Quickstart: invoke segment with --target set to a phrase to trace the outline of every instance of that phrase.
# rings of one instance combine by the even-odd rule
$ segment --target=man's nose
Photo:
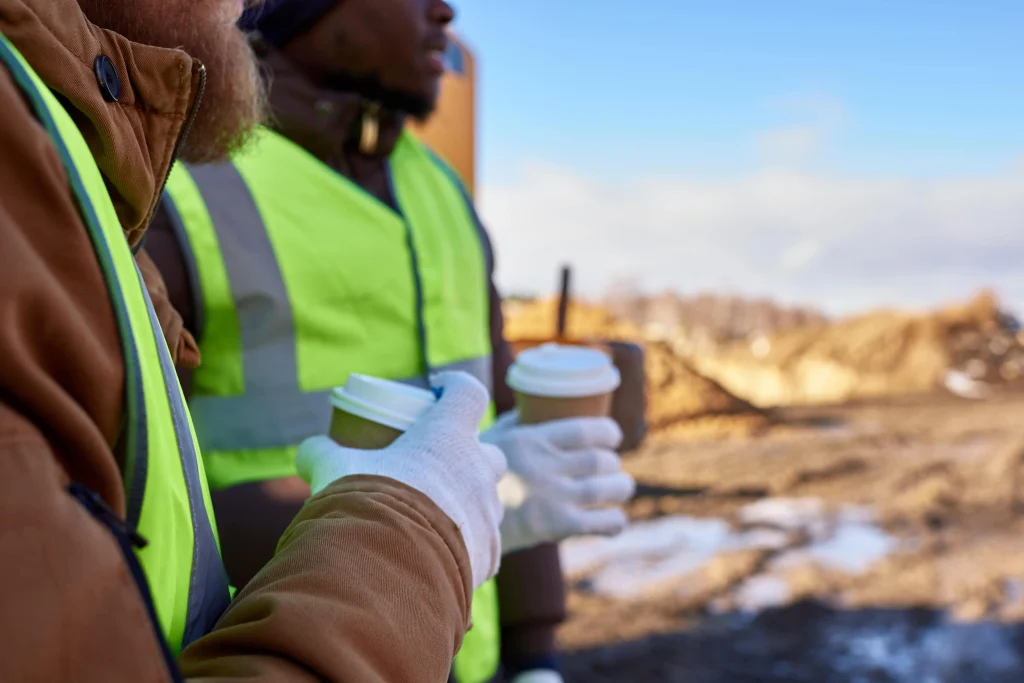
[[[444,0],[429,0],[428,15],[429,19],[435,23],[447,26],[454,21],[456,14],[454,7]]]

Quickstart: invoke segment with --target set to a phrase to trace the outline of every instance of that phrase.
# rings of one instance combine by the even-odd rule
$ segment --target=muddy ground
[[[1024,681],[1024,604],[1024,393],[975,402],[933,395],[833,407],[792,409],[777,413],[778,425],[752,437],[747,429],[730,430],[727,417],[654,438],[626,463],[641,485],[631,509],[634,529],[613,541],[580,540],[563,545],[563,562],[571,578],[570,618],[560,633],[567,681],[639,681],[732,682],[775,681],[932,683]]]

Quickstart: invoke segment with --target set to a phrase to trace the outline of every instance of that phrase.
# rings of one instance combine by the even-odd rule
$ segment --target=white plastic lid
[[[410,427],[437,401],[433,392],[401,383],[353,373],[349,377],[345,386],[336,388],[331,392],[330,401],[333,406],[348,413],[400,431],[405,431]]]
[[[507,383],[514,390],[524,394],[543,397],[574,398],[604,394],[615,390],[620,384],[620,375],[608,355],[598,350],[576,346],[566,346],[550,343],[520,352],[507,375]]]

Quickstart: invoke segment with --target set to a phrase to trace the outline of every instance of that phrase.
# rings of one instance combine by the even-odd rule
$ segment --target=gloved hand
[[[548,669],[537,669],[535,670],[525,671],[515,676],[509,683],[564,683],[563,679],[558,672]]]
[[[474,590],[496,573],[500,563],[501,547],[499,528],[503,511],[496,492],[496,485],[506,470],[506,461],[499,448],[481,443],[477,430],[489,402],[487,390],[473,377],[463,372],[441,373],[433,378],[434,386],[443,389],[441,398],[406,432],[387,448],[378,450],[360,450],[342,447],[326,436],[313,437],[300,444],[296,462],[299,474],[309,484],[314,495],[331,483],[343,477],[355,475],[378,475],[397,480],[427,495],[459,528],[471,562]]]
[[[503,415],[493,427],[481,435],[481,441],[499,446],[507,458],[509,472],[497,486],[505,514],[501,529],[503,554],[549,542],[556,542],[575,535],[590,534],[615,535],[626,526],[628,519],[622,507],[632,497],[636,486],[632,477],[622,471],[619,457],[614,451],[623,435],[615,422],[608,418],[573,418],[532,425],[519,425],[517,412]]]

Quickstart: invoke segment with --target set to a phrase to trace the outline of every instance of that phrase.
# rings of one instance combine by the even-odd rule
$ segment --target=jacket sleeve
[[[0,109],[5,113],[0,132],[0,370],[0,557],[0,680],[163,681],[169,677],[149,617],[115,540],[66,490],[73,481],[90,488],[117,510],[124,511],[122,480],[112,447],[119,437],[124,375],[120,344],[106,288],[87,233],[73,200],[62,164],[45,130],[36,122],[7,72],[0,71]]]
[[[408,681],[444,683],[468,625],[471,594],[469,560],[456,526],[422,494],[397,482],[377,477],[353,477],[337,482],[309,500],[283,536],[275,556],[240,593],[213,632],[187,649],[181,658],[184,675],[199,681],[237,680],[244,671],[259,671],[259,680],[378,683]]]
[[[105,284],[54,147],[7,74],[0,72],[0,107],[5,113],[0,132],[0,367],[0,601],[0,681],[168,681],[170,674],[142,599],[113,535],[67,492],[72,481],[89,487],[121,516],[125,507],[116,449],[123,411],[124,373],[118,335]],[[457,529],[429,500],[386,479],[340,482],[310,501],[288,532],[277,558],[234,602],[215,631],[193,645],[180,659],[186,675],[205,681],[328,681],[443,680],[468,622],[470,566]]]

